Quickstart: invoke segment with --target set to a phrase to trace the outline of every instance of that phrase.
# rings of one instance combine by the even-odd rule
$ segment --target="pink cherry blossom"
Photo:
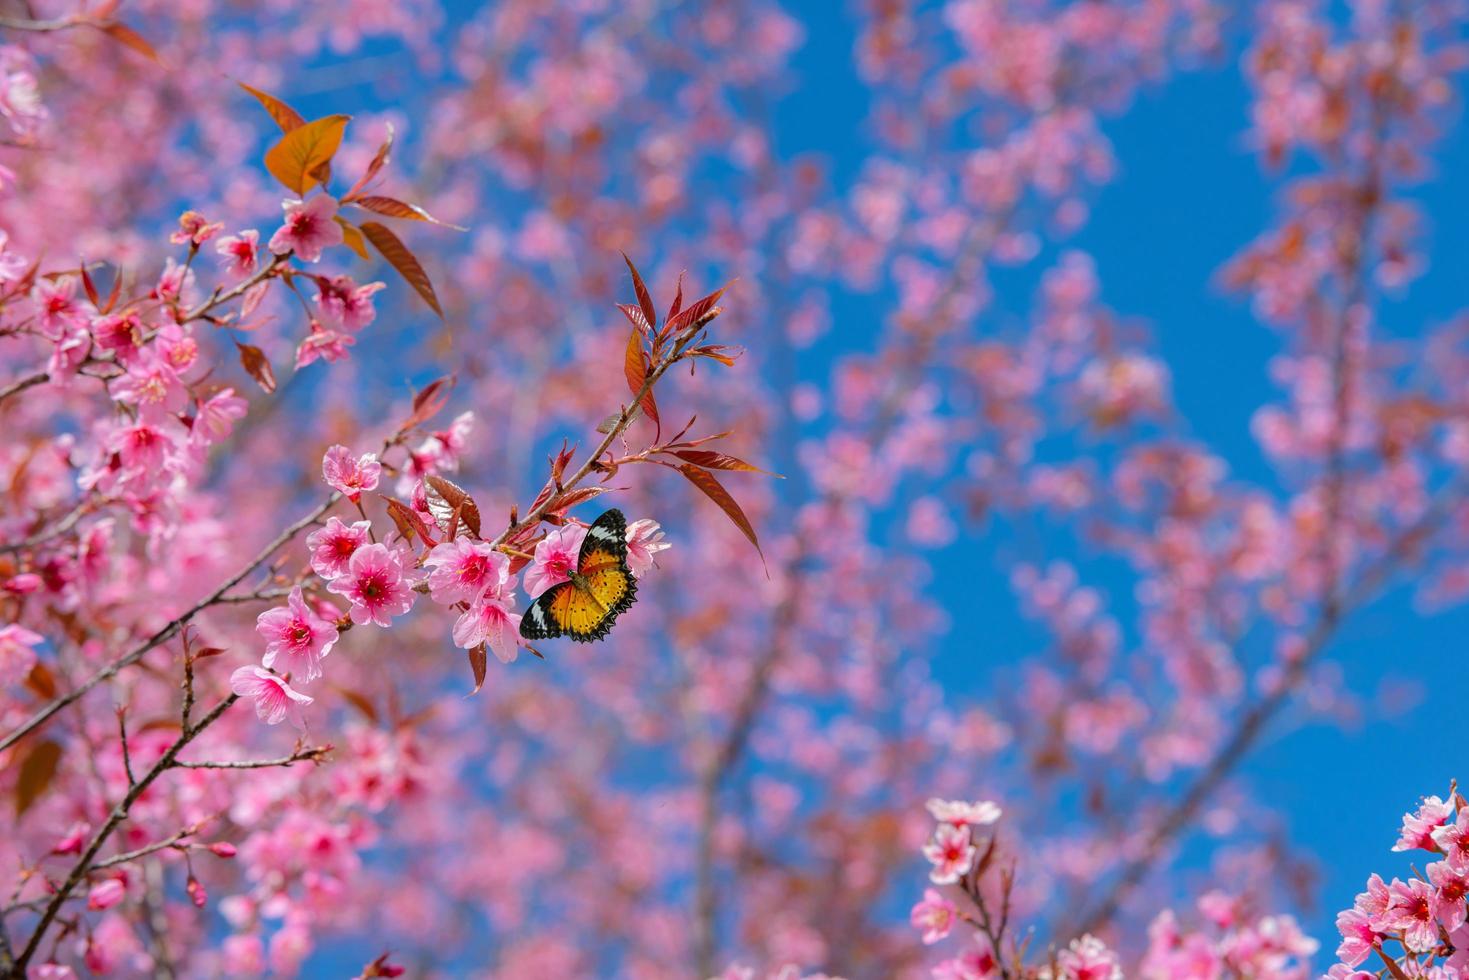
[[[952,929],[957,917],[957,910],[954,904],[946,899],[937,891],[931,888],[925,890],[923,899],[913,907],[910,913],[910,920],[914,927],[923,931],[922,942],[930,945],[946,938]]]
[[[1123,973],[1119,957],[1098,938],[1090,935],[1086,935],[1071,941],[1067,948],[1057,953],[1057,963],[1060,969],[1059,976],[1062,980],[1121,980]]]
[[[496,599],[509,594],[509,559],[485,542],[459,537],[454,540],[438,544],[429,553],[423,563],[432,569],[428,577],[432,600],[444,604],[474,601],[487,594]]]
[[[270,250],[278,255],[291,253],[303,261],[318,262],[324,249],[343,242],[344,236],[342,229],[335,220],[338,206],[336,200],[324,193],[318,193],[304,200],[288,200],[283,203],[285,221],[268,242]]]
[[[641,578],[656,565],[656,554],[671,547],[671,543],[664,540],[664,533],[658,522],[650,519],[640,519],[629,524],[626,529],[627,557],[628,566],[635,576]]]
[[[324,526],[307,536],[306,544],[311,553],[310,561],[313,571],[324,579],[331,580],[345,572],[354,553],[371,541],[370,522],[364,520],[348,525],[336,517],[330,517]]]
[[[120,877],[111,877],[94,884],[88,893],[87,904],[88,908],[94,911],[106,910],[116,905],[126,897],[127,892],[126,881]]]
[[[346,446],[338,444],[329,448],[322,458],[322,472],[325,482],[353,502],[359,501],[363,492],[374,490],[378,485],[381,473],[381,466],[375,453],[367,453],[355,457]]]
[[[1399,841],[1392,847],[1394,851],[1419,849],[1432,850],[1439,849],[1433,838],[1433,831],[1442,826],[1447,820],[1451,810],[1448,804],[1436,796],[1430,796],[1423,800],[1416,812],[1404,815]]]
[[[472,602],[469,609],[457,619],[452,630],[455,645],[467,650],[485,642],[503,664],[512,662],[519,656],[517,635],[522,616],[512,612],[515,602],[515,595],[495,596],[487,593]]]
[[[977,848],[972,842],[969,829],[944,822],[936,828],[930,842],[924,845],[923,854],[934,866],[929,875],[931,881],[936,884],[952,884],[971,869],[977,854]]]
[[[338,637],[337,628],[332,622],[322,617],[306,603],[300,586],[295,586],[290,593],[287,606],[271,608],[257,617],[256,631],[266,640],[266,649],[261,662],[264,667],[275,669],[280,660],[280,669],[303,681],[308,682],[322,675],[321,661],[331,650]]]
[[[383,627],[392,626],[392,619],[409,611],[415,597],[408,572],[412,559],[402,551],[379,543],[362,546],[352,554],[346,571],[329,583],[329,590],[345,597],[351,602],[350,617],[359,626],[370,622]]]
[[[577,567],[581,545],[587,530],[584,525],[568,524],[550,532],[537,544],[532,563],[526,568],[523,579],[524,589],[534,599],[553,586],[569,580],[570,575]]]
[[[248,665],[239,668],[232,673],[230,680],[231,691],[242,698],[253,701],[256,714],[259,720],[272,726],[288,719],[297,729],[304,729],[305,723],[301,708],[312,703],[314,699],[296,691],[281,677],[260,666]]]
[[[1371,918],[1360,910],[1354,908],[1339,912],[1335,923],[1343,939],[1337,949],[1337,956],[1343,963],[1353,967],[1360,965],[1373,951],[1375,945],[1381,941],[1382,935],[1373,927]]]
[[[1415,878],[1406,882],[1395,880],[1389,885],[1390,903],[1380,920],[1389,929],[1400,930],[1404,946],[1410,950],[1420,952],[1432,949],[1437,943],[1437,919],[1440,913],[1439,898],[1428,882]]]
[[[995,803],[988,801],[969,802],[944,800],[936,798],[927,800],[926,807],[935,820],[951,824],[956,827],[991,825],[1000,819],[1002,811]]]
[[[373,297],[387,286],[382,282],[375,282],[359,285],[346,275],[316,277],[318,292],[315,300],[322,324],[354,332],[362,329],[373,321],[375,314]]]
[[[44,642],[44,637],[15,623],[0,627],[0,688],[6,688],[24,681],[38,661],[34,648]]]
[[[258,230],[246,228],[237,235],[220,238],[216,243],[215,248],[220,258],[227,279],[237,282],[247,279],[256,272],[259,260]]]
[[[1453,822],[1434,827],[1430,832],[1434,845],[1443,852],[1451,865],[1462,870],[1469,870],[1469,807],[1460,806]]]
[[[322,326],[319,321],[313,320],[307,337],[298,345],[295,364],[298,370],[320,359],[331,364],[349,358],[349,348],[355,344],[355,339],[349,334]]]
[[[1453,931],[1463,925],[1466,918],[1466,899],[1469,895],[1469,868],[1455,867],[1445,860],[1428,864],[1424,871],[1436,894],[1438,919],[1445,929]]]
[[[170,241],[176,244],[190,244],[197,247],[214,237],[224,227],[222,223],[211,223],[199,212],[187,209],[179,218],[179,229],[170,236]]]

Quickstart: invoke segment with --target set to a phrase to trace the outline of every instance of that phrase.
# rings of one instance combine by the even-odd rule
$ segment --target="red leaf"
[[[553,499],[546,509],[546,514],[563,514],[573,507],[609,491],[604,487],[583,487],[564,492]]]
[[[45,701],[50,701],[56,697],[58,690],[54,674],[50,670],[43,662],[37,661],[33,666],[25,681],[25,686],[39,698]]]
[[[715,312],[717,301],[733,282],[718,290],[696,301],[666,323],[663,330],[664,335],[675,335],[696,324],[708,321],[708,315]]]
[[[435,218],[422,208],[390,197],[380,196],[364,196],[353,200],[352,204],[370,211],[387,216],[426,222],[461,231],[468,230],[460,226],[441,221]]]
[[[622,253],[631,274],[640,309],[651,328],[656,322],[656,315],[650,294],[643,280],[638,271],[626,254]]]
[[[644,413],[658,426],[661,434],[661,426],[652,387],[648,386],[646,391],[643,390],[647,382],[647,364],[642,344],[643,336],[635,327],[630,335],[624,358],[624,373],[630,392],[635,399],[641,395],[639,405]]]
[[[270,393],[276,391],[276,381],[273,370],[267,357],[261,349],[252,345],[241,344],[236,341],[243,367],[265,392]]]
[[[486,678],[488,658],[485,644],[481,644],[467,651],[469,661],[474,678],[475,685],[469,696],[477,695],[482,688]]]
[[[365,719],[374,724],[378,724],[380,720],[379,714],[370,699],[365,695],[355,690],[341,687],[335,688]]]
[[[387,135],[364,173],[342,199],[342,203],[349,203],[360,193],[383,168],[388,162],[395,137],[395,131],[391,123],[387,123]]]
[[[453,482],[436,475],[430,475],[425,478],[427,499],[430,511],[442,527],[456,510],[459,514],[459,519],[477,539],[481,536],[481,517],[476,503],[469,494]]]
[[[763,553],[754,529],[738,503],[710,472],[686,462],[679,467],[680,472],[696,487],[718,505],[756,548],[763,561]]]
[[[281,130],[286,133],[305,125],[305,119],[298,112],[276,97],[242,82],[238,82],[241,88],[258,100]]]
[[[617,308],[621,311],[638,331],[644,335],[650,334],[651,328],[639,307],[628,304],[616,304]]]
[[[20,817],[31,807],[50,785],[56,773],[62,754],[62,747],[56,742],[48,740],[35,744],[20,763],[14,791],[16,818]]]
[[[404,539],[409,540],[415,532],[424,543],[431,546],[437,542],[427,525],[414,509],[393,497],[380,494],[387,506],[389,514]]]
[[[742,354],[744,350],[724,345],[705,345],[689,349],[690,356],[711,358],[726,366],[734,366],[736,358]],[[730,355],[722,352],[728,350],[734,350],[736,354]]]
[[[453,375],[446,375],[431,382],[414,395],[411,413],[400,426],[400,431],[405,431],[426,422],[440,411],[447,402],[449,395],[456,383],[457,377]]]
[[[100,296],[91,277],[84,260],[80,266],[80,274],[84,288],[89,300],[95,308],[100,308]]]
[[[374,222],[364,222],[360,229],[376,249],[403,277],[435,312],[442,319],[444,315],[429,277],[419,261],[392,231],[382,224]]]
[[[139,53],[161,67],[166,67],[165,63],[150,43],[133,29],[121,23],[114,22],[96,25],[101,31],[119,43]]]
[[[734,456],[713,451],[692,449],[675,451],[671,454],[690,463],[709,469],[763,473],[774,476],[775,475],[752,465]]]
[[[685,273],[681,271],[678,276],[676,288],[676,294],[669,311],[666,318],[670,320],[678,315],[682,307],[683,294],[682,293],[682,281]]]

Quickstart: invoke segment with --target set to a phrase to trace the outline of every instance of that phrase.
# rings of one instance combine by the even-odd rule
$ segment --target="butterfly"
[[[633,604],[636,594],[636,581],[627,564],[626,522],[621,510],[611,509],[601,514],[588,529],[579,552],[576,570],[570,573],[569,580],[551,587],[536,599],[521,620],[520,633],[526,639],[544,639],[567,635],[579,643],[599,640],[607,634],[619,615]]]

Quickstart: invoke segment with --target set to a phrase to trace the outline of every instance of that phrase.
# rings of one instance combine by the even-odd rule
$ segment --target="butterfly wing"
[[[626,537],[627,525],[623,512],[614,508],[602,513],[588,529],[581,546],[578,563],[579,570],[586,575],[588,571],[588,561],[590,553],[595,550],[601,550],[609,553],[619,561],[625,561],[627,552]]]
[[[578,555],[578,573],[586,587],[582,588],[569,581],[554,586],[535,600],[521,620],[521,634],[528,639],[542,639],[568,635],[577,642],[589,642],[601,639],[609,632],[619,615],[633,604],[636,594],[636,582],[626,563],[626,523],[624,515],[616,508],[604,513],[589,527]]]
[[[569,607],[575,590],[570,582],[563,582],[542,593],[531,605],[521,620],[520,632],[523,637],[534,640],[552,638],[563,635],[565,631],[564,625],[569,619]]]

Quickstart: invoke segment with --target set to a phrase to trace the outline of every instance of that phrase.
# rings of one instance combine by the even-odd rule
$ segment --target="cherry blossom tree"
[[[1282,842],[1240,768],[1270,734],[1352,697],[1330,662],[1350,617],[1411,576],[1427,605],[1460,603],[1469,579],[1464,317],[1388,332],[1381,311],[1430,261],[1414,196],[1456,107],[1465,13],[1454,3],[1268,1],[1245,8],[1202,0],[963,0],[852,3],[853,61],[868,107],[859,166],[839,167],[783,149],[769,120],[825,16],[767,0],[697,4],[395,0],[311,5],[34,0],[0,5],[0,623],[0,970],[16,976],[413,975],[577,976],[1302,977],[1327,964],[1297,918],[1309,842]],[[1071,242],[1118,166],[1106,127],[1138,98],[1203,65],[1240,70],[1251,87],[1249,144],[1280,193],[1276,217],[1219,275],[1272,334],[1275,395],[1252,419],[1267,476],[1233,476],[1228,452],[1193,435],[1150,331],[1105,304],[1096,262]],[[1399,847],[1436,852],[1421,872],[1372,882],[1342,917],[1338,975],[1458,976],[1464,956],[1463,801],[1454,788],[1410,814]],[[1007,578],[1012,603],[1050,638],[1044,649],[975,660],[979,689],[953,690],[935,677],[936,650],[983,627],[924,588],[954,546]],[[625,550],[638,601],[598,644],[526,639],[523,616],[573,576],[598,511],[626,513]],[[1018,266],[1040,283],[1028,308],[1001,299],[993,277]],[[1122,585],[1088,580],[1097,554],[1121,568]]]

